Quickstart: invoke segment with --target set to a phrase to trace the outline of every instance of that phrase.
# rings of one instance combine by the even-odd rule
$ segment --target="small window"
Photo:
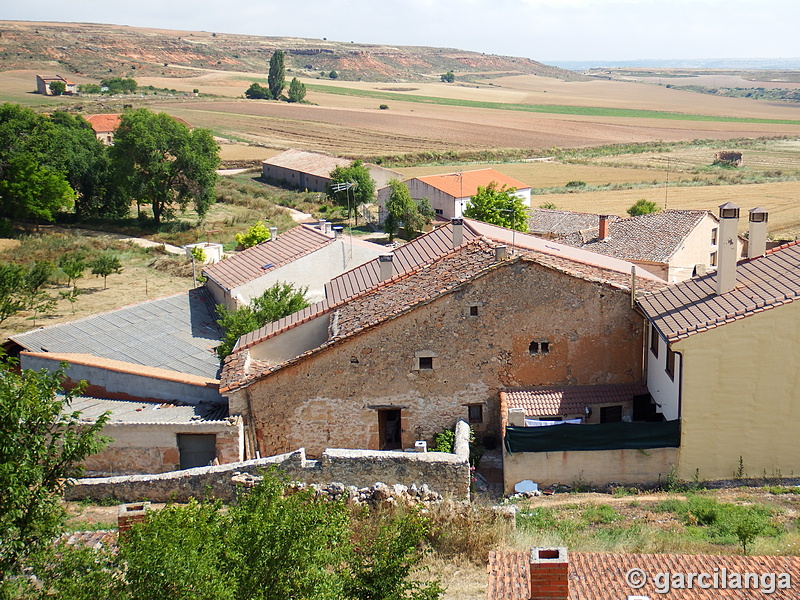
[[[470,424],[477,423],[483,423],[483,405],[469,405],[468,408],[468,420]]]
[[[435,209],[435,215],[439,216],[443,215],[443,209]]]
[[[670,378],[674,380],[675,366],[675,352],[668,347],[667,346],[666,368],[666,372]]]
[[[472,316],[478,316],[478,306],[476,305],[469,307],[469,315]]]
[[[419,357],[419,370],[433,370],[433,357],[428,356],[426,357]]]
[[[617,405],[615,406],[608,406],[600,408],[600,423],[611,423],[622,422],[622,405]]]
[[[713,245],[717,245],[718,241],[717,240],[718,232],[718,228],[713,228],[711,232],[711,244]]]
[[[659,334],[656,328],[651,325],[651,341],[650,348],[654,356],[657,358],[659,354]]]
[[[717,252],[712,252],[710,255],[710,266],[715,267],[717,266]]]
[[[541,354],[549,354],[549,342],[545,341],[532,341],[529,345],[528,353],[532,355]]]

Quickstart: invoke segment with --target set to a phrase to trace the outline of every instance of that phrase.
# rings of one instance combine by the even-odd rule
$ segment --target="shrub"
[[[386,110],[390,107],[386,104],[381,104],[379,107],[379,109],[384,110]]]
[[[640,216],[653,213],[660,211],[660,208],[657,203],[643,198],[637,201],[637,202],[627,209],[626,213],[632,217],[636,216]]]
[[[238,233],[234,236],[238,244],[245,248],[249,248],[269,239],[270,235],[269,228],[260,220],[248,229],[246,233]]]

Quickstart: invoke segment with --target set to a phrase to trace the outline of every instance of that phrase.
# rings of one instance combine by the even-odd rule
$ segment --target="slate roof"
[[[635,395],[648,393],[647,386],[640,384],[609,384],[605,385],[596,385],[519,389],[500,391],[501,402],[505,402],[506,408],[521,408],[525,410],[526,415],[538,415],[542,416],[563,415],[582,413],[585,406],[609,403],[620,403],[631,401]]]
[[[69,322],[48,326],[13,336],[9,338],[30,352],[43,352],[88,354],[99,357],[216,379],[219,371],[219,360],[214,351],[223,336],[216,322],[217,318],[213,300],[203,288],[196,289],[136,304]]]
[[[82,420],[92,422],[106,412],[110,412],[109,423],[144,424],[182,424],[199,421],[219,421],[225,419],[228,415],[227,403],[201,403],[197,405],[183,405],[171,403],[157,403],[102,399],[84,396],[73,397],[69,407],[69,411],[80,411]]]
[[[702,210],[669,210],[656,213],[609,221],[608,234],[604,240],[598,240],[598,224],[596,223],[590,228],[560,237],[559,241],[565,244],[598,253],[623,259],[667,263],[683,245],[684,241],[710,212]]]
[[[455,198],[470,197],[478,193],[478,187],[485,187],[495,181],[499,187],[512,187],[517,190],[530,189],[529,185],[507,176],[491,168],[438,175],[423,176],[414,178]]]
[[[637,596],[675,600],[753,600],[767,598],[778,600],[797,600],[796,584],[800,579],[800,557],[788,556],[695,555],[681,554],[622,554],[573,552],[568,555],[569,600],[614,600]],[[778,574],[787,572],[791,578],[791,589],[775,589],[774,593],[765,594],[763,589],[703,589],[695,584],[691,589],[670,589],[668,594],[658,593],[653,577],[660,573],[678,574],[705,573],[727,578],[732,573]],[[487,600],[529,600],[530,593],[529,551],[491,551],[487,567],[488,582],[486,594]],[[641,569],[647,575],[648,583],[637,590],[628,585],[625,576],[632,569]]]
[[[660,291],[639,298],[637,302],[647,317],[670,343],[743,318],[793,302],[800,296],[800,243],[793,242],[768,251],[764,256],[742,261],[737,264],[736,285],[734,289],[721,295],[716,294],[716,272],[695,278],[667,287]]]
[[[216,263],[204,267],[202,272],[226,290],[240,286],[301,257],[316,251],[333,242],[334,238],[309,225],[301,224],[277,236],[276,240],[268,240],[226,258]]]
[[[531,215],[528,221],[528,232],[537,235],[545,235],[562,236],[584,230],[594,229],[596,237],[599,220],[599,214],[597,214],[537,208],[531,211]],[[619,216],[609,215],[609,222],[620,221]]]
[[[347,159],[333,157],[323,154],[308,152],[294,149],[290,149],[264,161],[262,161],[262,165],[269,165],[314,175],[320,177],[329,178],[331,172],[337,167],[350,167],[351,161]]]

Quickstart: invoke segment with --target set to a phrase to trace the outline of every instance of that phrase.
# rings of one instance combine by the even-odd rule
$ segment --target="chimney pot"
[[[748,252],[748,258],[752,258],[765,255],[766,249],[768,213],[764,208],[758,207],[750,210],[749,221]]]
[[[508,254],[508,247],[505,245],[500,245],[495,247],[495,260],[499,262],[506,259]]]
[[[608,235],[608,231],[609,215],[599,215],[599,222],[598,239],[601,241],[605,239]]]
[[[343,233],[343,226],[333,226],[333,229],[334,237],[338,239],[342,237]]]
[[[569,587],[567,547],[554,547],[552,548],[532,548],[530,554],[530,600],[567,600],[569,595]]]
[[[457,248],[463,244],[463,218],[451,218],[452,236],[453,248]]]
[[[393,260],[394,254],[389,253],[379,255],[380,279],[382,281],[390,279],[393,275]]]
[[[273,241],[277,240],[278,236],[278,228],[276,227],[271,227],[269,228],[270,234],[270,240]]]

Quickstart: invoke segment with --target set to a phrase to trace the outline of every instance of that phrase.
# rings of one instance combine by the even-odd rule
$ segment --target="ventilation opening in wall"
[[[532,341],[529,345],[528,351],[530,355],[543,354],[549,354],[549,342],[545,341]]]
[[[433,357],[419,357],[419,370],[433,370]]]
[[[470,316],[478,316],[478,306],[476,305],[474,306],[470,306],[469,308],[469,312]]]

